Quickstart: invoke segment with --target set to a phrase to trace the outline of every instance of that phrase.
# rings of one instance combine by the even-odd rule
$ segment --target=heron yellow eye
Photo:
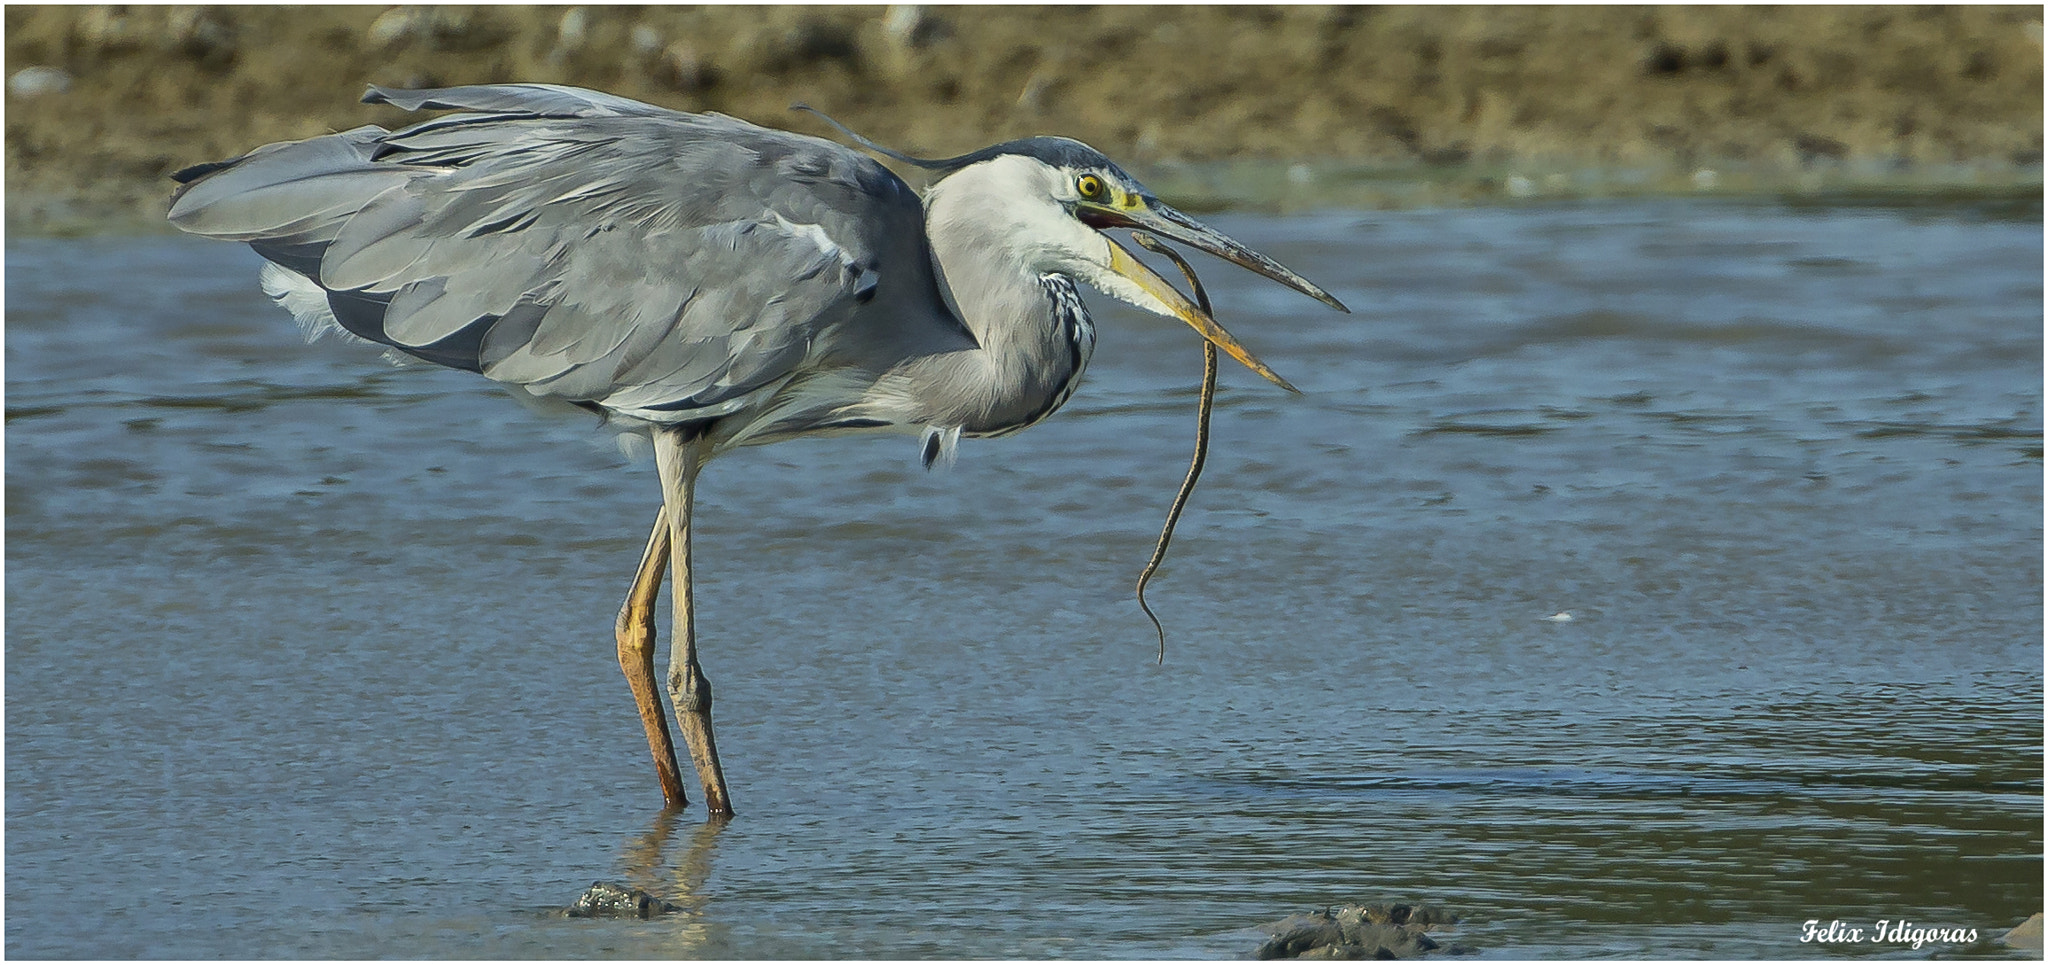
[[[1105,186],[1101,179],[1093,175],[1083,175],[1077,181],[1076,185],[1081,198],[1088,200],[1097,200],[1103,197],[1106,191]]]

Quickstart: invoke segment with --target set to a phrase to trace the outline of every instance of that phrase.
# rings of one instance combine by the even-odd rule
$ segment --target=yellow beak
[[[1111,247],[1110,269],[1138,285],[1141,289],[1167,306],[1174,314],[1231,357],[1267,380],[1291,392],[1300,393],[1297,389],[1256,357],[1210,315],[1192,302],[1171,284],[1139,260],[1116,241],[1105,236]]]

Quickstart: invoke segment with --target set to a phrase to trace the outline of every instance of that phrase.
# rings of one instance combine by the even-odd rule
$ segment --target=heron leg
[[[682,808],[688,803],[680,775],[666,714],[657,689],[654,666],[655,638],[654,614],[659,587],[668,567],[670,552],[670,531],[666,506],[658,515],[630,592],[618,611],[615,623],[618,659],[632,693],[647,737],[667,808]]]
[[[696,477],[706,453],[700,441],[685,438],[681,432],[657,430],[654,434],[656,459],[664,490],[665,514],[669,524],[670,564],[675,621],[672,636],[667,685],[669,696],[705,793],[706,807],[713,816],[732,814],[726,784],[718,758],[711,723],[712,689],[697,660],[690,557],[691,549],[690,529]]]

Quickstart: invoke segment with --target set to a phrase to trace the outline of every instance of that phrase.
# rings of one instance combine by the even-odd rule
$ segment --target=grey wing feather
[[[558,85],[519,83],[411,90],[370,86],[363,99],[364,103],[385,103],[408,111],[429,110],[453,110],[485,113],[556,117],[617,116],[675,116],[681,113],[601,92]]]
[[[468,110],[393,133],[375,127],[267,148],[198,173],[178,194],[170,219],[188,231],[245,241],[327,293],[334,316],[349,331],[417,356],[553,395],[656,421],[686,421],[724,415],[795,374],[822,334],[891,279],[926,285],[919,202],[909,188],[872,160],[830,142],[756,127],[721,115],[683,114],[600,93],[546,85],[495,85],[422,91],[371,90],[369,98],[405,107]]]
[[[234,160],[189,170],[202,172],[179,189],[169,220],[184,230],[234,240],[281,239],[303,234],[318,235],[354,214],[364,201],[408,180],[415,172],[396,166],[373,166],[368,162],[376,140],[389,132],[370,126],[311,140],[268,145]],[[231,169],[233,177],[220,176]]]

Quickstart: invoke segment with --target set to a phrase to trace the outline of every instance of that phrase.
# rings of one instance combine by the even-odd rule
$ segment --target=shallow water
[[[1259,923],[1340,901],[1431,900],[1464,916],[1456,939],[1491,956],[1752,957],[2006,955],[1999,945],[1801,944],[1801,922],[1899,920],[1995,935],[2042,907],[2042,233],[2039,206],[2012,221],[1974,207],[1637,201],[1495,209],[1212,219],[1350,302],[1350,318],[1214,261],[1202,266],[1224,320],[1305,395],[1226,370],[1209,469],[1151,597],[1172,634],[1165,666],[1129,591],[1186,462],[1200,354],[1187,330],[1091,299],[1103,334],[1088,384],[1060,416],[1015,438],[965,444],[955,469],[923,473],[910,438],[798,442],[731,455],[704,475],[697,554],[703,647],[739,818],[665,817],[608,631],[659,498],[650,464],[628,465],[589,424],[530,415],[472,376],[388,367],[361,345],[306,344],[254,286],[255,257],[235,246],[166,238],[15,241],[6,250],[6,953],[15,957],[1231,957],[1251,952]],[[649,923],[554,918],[595,878],[638,883],[689,909]]]

